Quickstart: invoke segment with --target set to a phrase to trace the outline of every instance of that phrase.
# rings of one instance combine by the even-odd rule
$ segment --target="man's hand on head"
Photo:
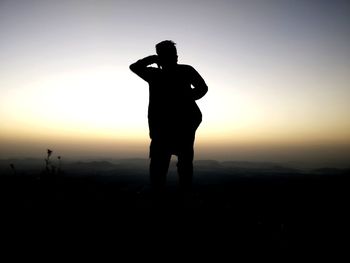
[[[153,65],[153,62],[155,65],[156,63],[158,67],[160,67],[159,60],[159,59],[158,55],[152,55],[148,57],[150,59],[150,63],[151,61]]]

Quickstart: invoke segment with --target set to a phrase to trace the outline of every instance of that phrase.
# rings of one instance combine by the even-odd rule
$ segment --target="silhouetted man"
[[[203,97],[208,90],[206,83],[193,67],[188,65],[178,64],[178,59],[177,50],[174,42],[169,40],[160,42],[156,46],[156,51],[157,55],[152,55],[139,60],[130,66],[130,70],[149,83],[149,97],[148,118],[151,142],[150,147],[150,179],[153,190],[160,191],[164,189],[171,155],[178,155],[178,161],[177,166],[178,170],[180,188],[185,191],[190,189],[192,184],[193,170],[193,165],[195,132],[202,120],[202,114],[195,101]],[[152,64],[157,64],[159,67],[151,67]]]

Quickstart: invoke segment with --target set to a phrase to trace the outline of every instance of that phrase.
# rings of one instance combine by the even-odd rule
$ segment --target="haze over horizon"
[[[0,146],[0,158],[43,156],[47,148],[51,148],[58,154],[69,157],[147,157],[149,144],[147,120],[148,89],[146,83],[135,76],[127,67],[136,60],[155,53],[154,45],[165,39],[173,39],[177,44],[180,63],[193,65],[203,77],[210,88],[208,94],[197,102],[203,113],[203,121],[198,130],[196,145],[196,159],[306,162],[314,164],[347,167],[350,163],[350,3],[344,0],[326,1],[297,0],[207,1],[185,0],[173,1],[121,1],[81,1],[6,0],[0,2]]]

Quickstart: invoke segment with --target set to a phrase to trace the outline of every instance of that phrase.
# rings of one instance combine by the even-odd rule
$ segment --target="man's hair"
[[[176,43],[174,41],[170,40],[166,40],[161,42],[157,44],[156,45],[156,52],[159,56],[160,53],[168,53],[170,49],[171,50],[175,50],[176,53]]]

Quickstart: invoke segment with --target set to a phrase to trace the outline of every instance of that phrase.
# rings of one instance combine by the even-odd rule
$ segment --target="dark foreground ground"
[[[307,173],[276,166],[239,167],[238,163],[224,166],[218,163],[197,163],[197,171],[192,194],[184,197],[178,192],[175,168],[170,169],[167,190],[161,200],[153,200],[149,187],[147,173],[143,164],[112,164],[108,162],[81,162],[65,166],[64,172],[52,174],[30,170],[11,172],[1,175],[1,206],[3,218],[20,214],[21,225],[30,218],[39,218],[39,224],[47,225],[58,236],[62,227],[67,230],[66,226],[81,230],[88,236],[92,233],[99,233],[101,239],[108,237],[131,246],[138,244],[144,246],[153,240],[167,247],[170,241],[176,243],[175,251],[186,247],[193,251],[194,247],[199,247],[202,255],[216,248],[229,254],[239,248],[251,248],[292,253],[297,250],[307,250],[314,249],[319,252],[327,249],[346,250],[349,244],[348,240],[349,185],[350,175],[347,170],[327,169],[320,169]]]

